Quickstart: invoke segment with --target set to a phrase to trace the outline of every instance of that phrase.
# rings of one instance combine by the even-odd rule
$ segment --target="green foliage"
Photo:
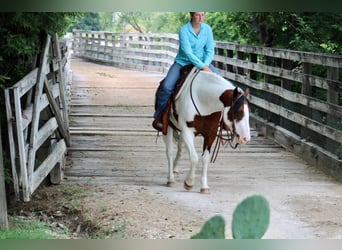
[[[0,30],[0,34],[3,39],[0,40],[0,69],[2,82],[7,81],[3,85],[7,87],[12,85],[33,69],[36,65],[36,55],[41,51],[41,44],[46,34],[50,34],[51,35],[56,33],[61,36],[64,34],[71,23],[78,14],[76,13],[65,13],[61,12],[55,13],[33,13],[29,12],[17,13],[4,12],[0,14],[0,21],[1,25]]]
[[[191,237],[191,239],[224,239],[225,237],[225,221],[221,216],[217,215],[211,218],[207,221],[206,221],[201,230],[199,233]]]
[[[258,195],[254,195],[244,199],[243,201],[239,203],[235,210],[233,214],[232,227],[233,239],[261,239],[267,230],[269,225],[270,213],[269,205],[267,201],[263,196]],[[225,239],[225,221],[220,215],[216,215],[206,221],[202,228],[200,232],[190,238],[192,239]]]
[[[26,218],[14,216],[10,218],[10,228],[5,230],[0,230],[0,240],[7,239],[48,239],[67,238],[68,230],[64,228],[65,229],[54,227],[47,223],[39,221],[36,217],[29,220]]]
[[[305,13],[279,12],[207,12],[205,21],[212,26],[215,41],[227,41],[245,44],[257,45],[299,50],[315,52],[320,52],[338,54],[342,54],[342,14],[333,12],[329,13],[325,12],[309,12]],[[189,12],[119,12],[109,13],[99,14],[100,29],[118,32],[139,32],[172,33],[177,34],[181,26],[189,20]]]
[[[90,30],[94,31],[105,30],[105,27],[102,27],[100,24],[100,14],[95,12],[91,12],[87,13],[84,13],[80,14],[78,18],[75,21],[69,28],[69,31],[72,31],[73,29],[86,30]],[[104,17],[106,17],[102,15],[102,19]],[[104,22],[107,22],[107,20],[104,20]]]
[[[248,197],[239,204],[234,211],[232,225],[233,238],[238,239],[260,239],[265,233],[269,225],[270,212],[269,205],[267,201],[263,196],[255,195]]]

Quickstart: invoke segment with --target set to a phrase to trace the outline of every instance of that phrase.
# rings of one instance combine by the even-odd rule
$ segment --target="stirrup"
[[[161,120],[158,118],[156,118],[152,123],[152,127],[158,131],[162,131],[163,129],[163,123],[159,121]]]

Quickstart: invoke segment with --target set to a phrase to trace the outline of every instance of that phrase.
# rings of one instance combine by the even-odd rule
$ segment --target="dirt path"
[[[156,143],[156,134],[151,127],[154,93],[158,83],[163,78],[161,74],[137,72],[119,69],[74,59],[72,63],[73,77],[70,120],[72,145],[69,151],[63,184],[80,184],[87,194],[82,201],[83,211],[100,227],[110,228],[116,232],[122,232],[125,238],[156,239],[174,238],[179,239],[187,239],[199,231],[205,220],[216,214],[222,215],[226,221],[226,238],[232,238],[230,228],[232,214],[237,204],[249,195],[260,194],[266,197],[271,206],[271,224],[264,238],[293,239],[342,238],[342,186],[274,143],[260,136],[253,137],[251,143],[234,151],[228,148],[221,151],[215,164],[210,165],[209,174],[210,195],[200,195],[199,190],[199,180],[192,191],[184,191],[182,184],[189,162],[185,152],[180,163],[183,169],[178,178],[178,183],[172,188],[165,187],[167,170],[163,141],[160,137]],[[198,138],[198,147],[202,141]]]

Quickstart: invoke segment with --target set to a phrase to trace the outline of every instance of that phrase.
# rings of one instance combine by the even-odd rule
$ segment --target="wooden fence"
[[[250,100],[252,107],[252,123],[262,133],[272,138],[310,163],[314,164],[338,179],[342,180],[342,66],[342,57],[338,55],[305,52],[245,45],[227,42],[216,42],[216,54],[213,64],[219,68],[222,76],[233,81],[237,85],[243,88],[249,87],[251,91]],[[153,34],[96,32],[76,30],[73,33],[73,47],[74,55],[83,58],[120,67],[149,71],[166,72],[173,61],[178,49],[178,36],[173,34]]]
[[[2,139],[1,126],[1,122],[0,125],[0,230],[3,230],[8,228],[7,208],[7,200],[5,186],[5,171],[3,161],[3,154]]]
[[[10,156],[15,194],[18,200],[29,201],[33,192],[50,173],[51,183],[58,183],[61,181],[62,171],[61,169],[64,163],[64,156],[66,152],[66,148],[70,143],[68,119],[68,112],[66,86],[68,79],[68,63],[67,58],[69,53],[66,46],[61,46],[56,34],[53,37],[47,36],[41,55],[39,68],[36,68],[13,86],[5,90],[6,108],[10,150]]]

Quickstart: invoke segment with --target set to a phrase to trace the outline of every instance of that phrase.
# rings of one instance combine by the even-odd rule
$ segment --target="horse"
[[[200,135],[204,137],[202,152],[202,160],[203,164],[202,168],[201,185],[200,193],[206,194],[210,192],[207,179],[207,171],[209,162],[211,147],[218,135],[218,133],[222,135],[222,130],[226,130],[235,145],[235,149],[239,144],[246,144],[251,138],[250,133],[249,118],[250,108],[247,96],[250,93],[248,88],[244,91],[234,86],[231,82],[220,76],[212,72],[203,71],[193,67],[191,71],[186,78],[181,88],[173,99],[169,112],[169,120],[166,134],[163,134],[163,140],[166,146],[166,152],[168,163],[168,177],[167,186],[172,187],[175,182],[175,174],[179,173],[177,164],[181,154],[182,144],[184,143],[189,154],[191,164],[190,169],[184,181],[184,189],[191,190],[195,182],[195,172],[199,159],[194,143],[195,136]],[[173,158],[173,145],[177,140],[177,153],[175,158]]]

